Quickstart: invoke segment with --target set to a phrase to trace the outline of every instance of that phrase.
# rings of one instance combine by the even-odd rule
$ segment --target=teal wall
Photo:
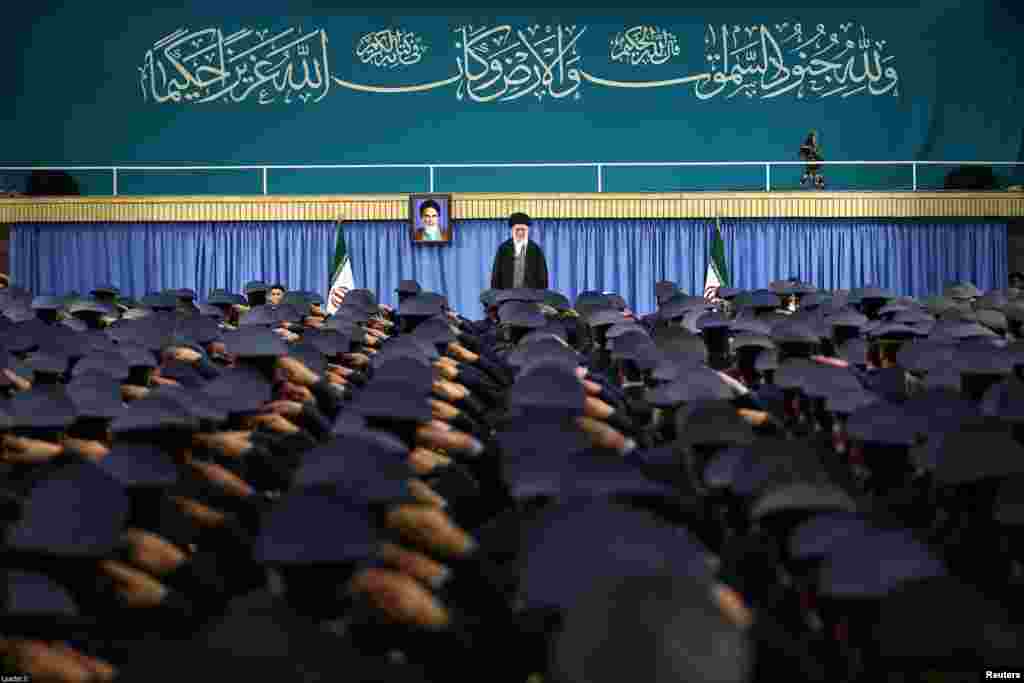
[[[8,8],[0,33],[11,85],[0,103],[0,165],[456,163],[514,162],[791,160],[808,128],[818,129],[828,160],[1022,159],[1021,2],[935,0],[894,6],[873,0],[851,8],[793,0],[789,8],[765,8],[740,0],[711,7],[600,10],[517,6],[475,14],[465,9],[330,9],[315,1],[179,2],[176,7],[140,7],[135,3],[39,2]],[[440,169],[437,174],[437,191],[589,191],[596,187],[593,170],[510,170]],[[426,190],[426,172],[405,170],[272,172],[271,193],[400,192]],[[608,169],[606,191],[763,188],[761,169]],[[213,174],[124,174],[120,182],[121,193],[254,193],[261,188],[257,172],[220,172]],[[910,187],[909,170],[882,168],[829,170],[830,185],[836,188]],[[108,174],[79,174],[87,193],[110,193]],[[800,170],[794,167],[773,174],[777,188],[796,187]],[[939,186],[947,169],[928,169],[919,175],[922,186]],[[189,31],[181,45],[155,45],[179,29]],[[806,43],[823,28],[822,41],[797,50],[796,22]],[[683,79],[690,81],[656,87],[624,87]],[[264,84],[246,83],[257,71]]]

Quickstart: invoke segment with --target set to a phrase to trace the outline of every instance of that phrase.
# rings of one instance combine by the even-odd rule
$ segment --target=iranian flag
[[[711,301],[717,298],[718,289],[724,286],[729,287],[730,283],[725,256],[725,247],[721,232],[720,219],[716,216],[716,226],[710,249],[704,292],[705,299]]]
[[[331,315],[338,309],[348,292],[355,287],[351,265],[347,251],[341,222],[338,223],[338,230],[337,245],[332,264],[330,286],[326,308],[326,312]]]

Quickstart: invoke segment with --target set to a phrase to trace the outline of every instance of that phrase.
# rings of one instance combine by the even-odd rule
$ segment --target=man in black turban
[[[525,213],[513,213],[508,221],[513,235],[498,248],[492,272],[491,290],[519,288],[547,289],[549,284],[546,261],[542,249],[534,242],[530,241],[529,234],[531,219]]]

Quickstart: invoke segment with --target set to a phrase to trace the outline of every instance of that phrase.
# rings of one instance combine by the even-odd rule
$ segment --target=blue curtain
[[[1008,273],[1007,226],[1005,222],[941,222],[849,219],[828,221],[800,219],[722,221],[722,229],[730,271],[736,286],[746,289],[763,287],[770,281],[794,276],[825,289],[847,289],[868,284],[878,285],[900,294],[921,297],[939,293],[952,281],[971,281],[984,290],[1006,287]]]
[[[192,287],[204,300],[210,289],[225,287],[237,292],[249,280],[281,281],[292,288],[326,292],[338,228],[335,222],[90,224],[17,224],[11,229],[12,280],[39,293],[86,292],[98,283],[110,281],[131,297],[170,287]],[[922,296],[938,292],[951,280],[969,280],[983,289],[1004,287],[1007,279],[1007,228],[1005,222],[959,222],[835,220],[722,220],[728,264],[736,287],[761,288],[772,280],[795,276],[829,289],[875,284],[905,295]],[[585,289],[617,291],[639,312],[654,310],[654,281],[673,280],[689,293],[702,293],[713,220],[588,219],[584,220],[536,220],[530,235],[545,251],[553,287],[572,298]],[[413,246],[406,221],[345,222],[344,233],[357,285],[377,291],[383,303],[395,303],[394,289],[400,279],[417,279],[426,289],[444,293],[457,311],[474,316],[479,309],[478,296],[489,284],[495,250],[510,235],[506,221],[497,220],[456,221],[454,243],[447,246]]]
[[[292,289],[324,291],[337,237],[337,222],[194,222],[190,223],[145,223],[17,224],[12,226],[10,252],[12,281],[38,294],[88,293],[97,284],[110,283],[119,287],[124,296],[139,297],[149,292],[172,288],[191,288],[204,302],[211,289],[226,288],[239,293],[247,281],[285,282]]]

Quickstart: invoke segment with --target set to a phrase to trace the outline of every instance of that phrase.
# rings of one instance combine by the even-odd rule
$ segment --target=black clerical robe
[[[525,252],[525,270],[523,287],[534,289],[548,289],[548,272],[544,255],[539,246],[530,240],[527,244]],[[510,238],[498,248],[492,272],[491,289],[510,289],[514,287],[514,241]]]

